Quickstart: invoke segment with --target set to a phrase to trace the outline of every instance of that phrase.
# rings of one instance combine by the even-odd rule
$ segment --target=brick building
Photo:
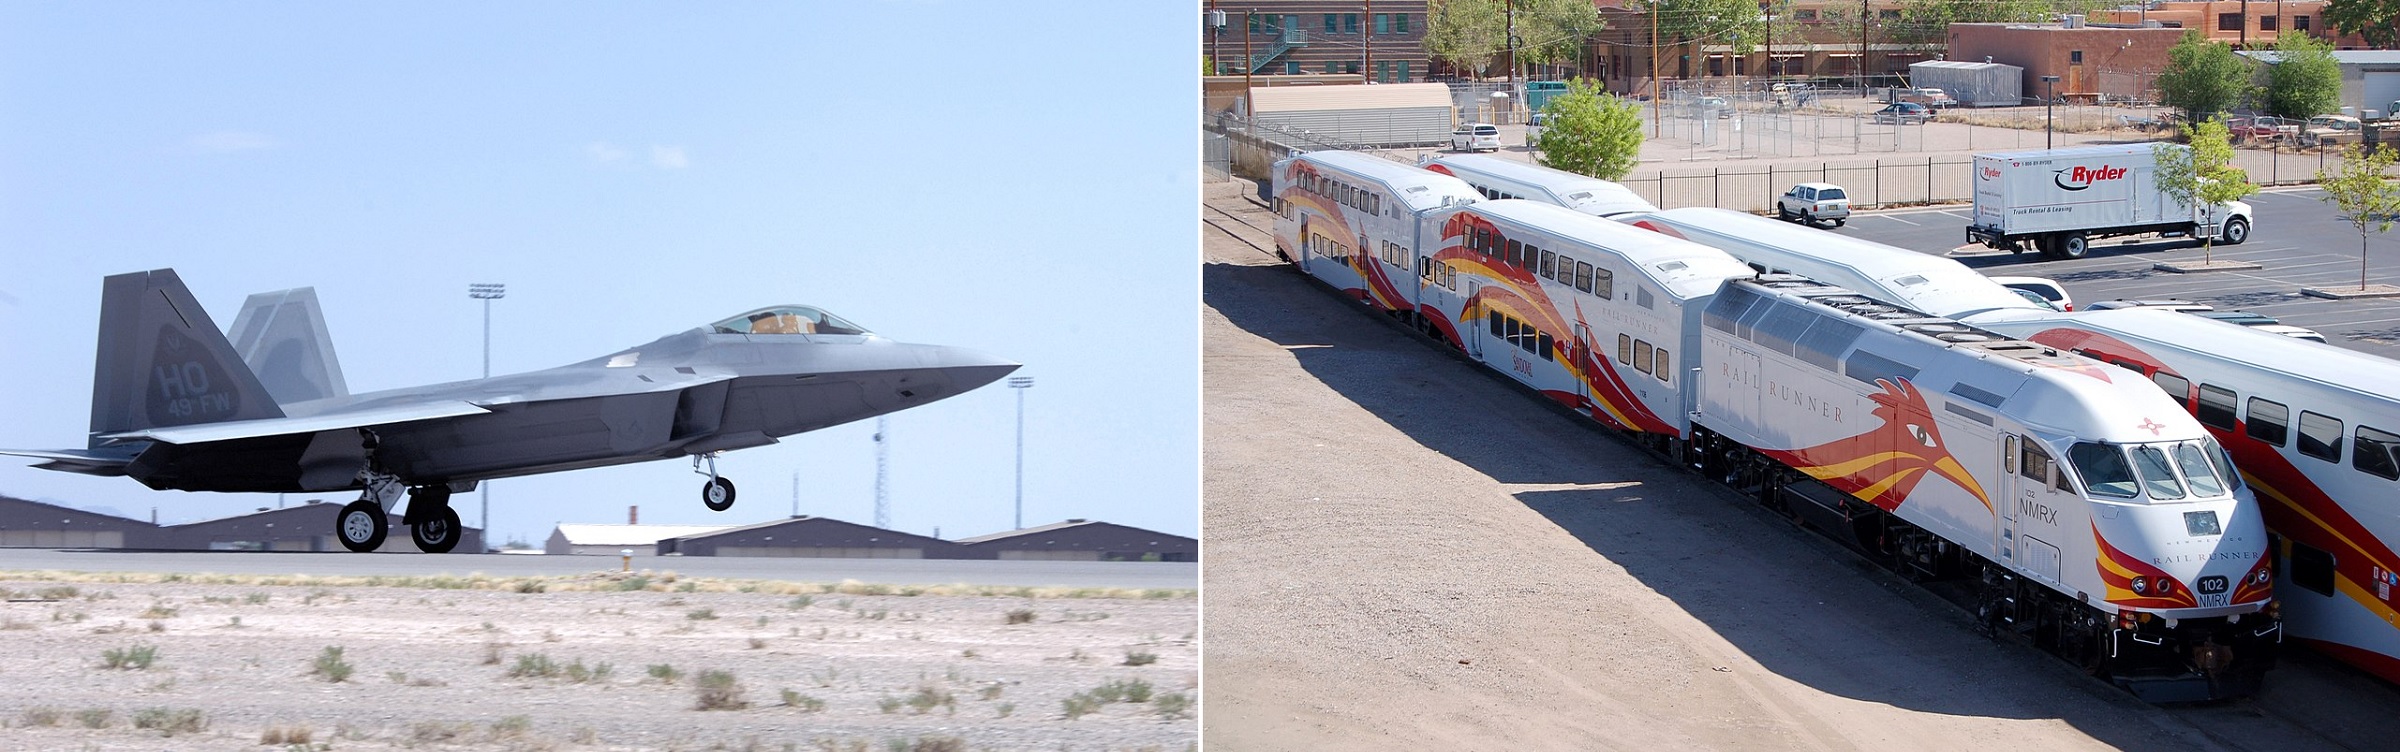
[[[1202,15],[1201,46],[1218,75],[1269,74],[1358,74],[1378,83],[1422,81],[1432,68],[1423,47],[1427,3],[1422,0],[1327,2],[1320,0],[1255,0],[1240,5],[1210,1]],[[1213,26],[1215,14],[1222,13],[1224,26]]]
[[[1952,24],[1949,28],[1948,59],[1971,62],[1995,62],[2024,68],[2021,92],[2027,97],[2045,97],[2054,91],[2059,98],[2081,102],[2154,99],[2154,80],[2167,64],[2168,50],[2180,40],[2184,32],[2176,28],[2071,27],[2060,24],[1991,24]],[[2042,76],[2056,76],[2060,79],[2053,85],[2043,83]]]
[[[2281,30],[2304,32],[2333,43],[2338,48],[2348,49],[2364,47],[2364,40],[2357,35],[2338,35],[2323,19],[2324,0],[2213,0],[2206,2],[2160,2],[2149,6],[2131,5],[2121,8],[2094,11],[2088,18],[2090,22],[2137,26],[2150,21],[2171,28],[2199,30],[2212,41],[2260,47],[2271,46]]]

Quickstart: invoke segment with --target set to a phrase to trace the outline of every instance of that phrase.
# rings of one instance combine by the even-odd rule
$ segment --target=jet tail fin
[[[227,335],[235,350],[277,403],[285,406],[298,402],[349,395],[314,289],[306,287],[258,294],[249,296]]]
[[[151,428],[280,417],[284,414],[254,374],[243,363],[172,269],[107,276],[104,285],[91,419],[91,446],[96,449],[105,442],[100,435]]]

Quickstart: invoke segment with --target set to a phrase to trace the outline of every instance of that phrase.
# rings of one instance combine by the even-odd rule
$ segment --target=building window
[[[1391,25],[1391,14],[1375,14],[1373,22],[1373,33],[1378,35],[1389,34]]]
[[[1377,61],[1375,75],[1375,80],[1382,82],[1389,82],[1392,80],[1391,75],[1391,61]]]
[[[1344,34],[1359,34],[1359,14],[1344,14],[1342,18]]]
[[[2259,30],[2263,32],[2273,32],[2278,30],[2279,24],[2279,16],[2268,15],[2260,17],[2259,22]]]
[[[2081,65],[2084,61],[2084,55],[2082,50],[2072,50],[2070,54],[2070,65]]]
[[[1333,74],[1339,72],[1339,63],[1336,61],[1325,61],[1323,72],[1326,74]]]
[[[1355,74],[1360,72],[1359,61],[1345,61],[1344,68],[1346,73]]]
[[[1394,33],[1399,34],[1406,34],[1410,33],[1409,20],[1409,14],[1404,13],[1394,14]]]
[[[1411,61],[1400,61],[1398,64],[1398,82],[1409,82],[1412,80],[1411,75]]]
[[[1338,32],[1338,19],[1337,14],[1327,13],[1323,15],[1324,33],[1330,35]]]
[[[1263,17],[1264,31],[1271,33],[1277,33],[1282,31],[1284,18],[1281,14],[1265,14]]]
[[[1285,65],[1287,75],[1297,75],[1301,74],[1301,63],[1297,61],[1287,61]]]
[[[1812,22],[1818,20],[1818,11],[1814,9],[1799,9],[1794,12],[1794,19],[1803,22]]]
[[[2304,32],[2311,31],[2311,17],[2307,15],[2295,15],[2293,19],[2293,26],[2294,30]]]
[[[2238,13],[2220,13],[2218,19],[2218,31],[2243,31],[2243,14]]]

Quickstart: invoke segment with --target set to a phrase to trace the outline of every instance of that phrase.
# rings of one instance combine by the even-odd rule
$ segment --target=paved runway
[[[636,570],[670,570],[685,576],[808,582],[839,582],[845,580],[894,585],[973,585],[1155,589],[1196,589],[1197,563],[679,557],[636,555],[630,565]],[[619,557],[474,554],[419,555],[414,554],[206,552],[141,552],[23,549],[0,549],[0,571],[48,570],[163,573],[274,574],[329,576],[409,576],[486,574],[492,576],[571,575],[621,568]]]

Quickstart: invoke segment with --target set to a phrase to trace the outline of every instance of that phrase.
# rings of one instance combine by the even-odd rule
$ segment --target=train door
[[[1589,363],[1604,363],[1604,360],[1584,357],[1590,350],[1592,340],[1588,325],[1578,322],[1573,325],[1573,341],[1568,350],[1569,356],[1566,360],[1578,369]],[[1575,393],[1578,397],[1577,405],[1589,412],[1597,413],[1591,398],[1590,379],[1598,377],[1598,374],[1576,371],[1575,386]]]
[[[2008,545],[1998,551],[2001,561],[2040,579],[2055,583],[2061,578],[2061,551],[2039,531],[2055,528],[2055,518],[2069,500],[2062,491],[2064,473],[2040,443],[2029,438],[2009,434],[2002,450],[2008,454],[2004,459],[2006,495],[1999,501],[2003,542]],[[2028,531],[2027,525],[2034,525],[2038,530]]]
[[[1483,344],[1489,319],[1489,314],[1478,317],[1478,295],[1481,285],[1476,279],[1470,277],[1465,280],[1464,296],[1457,325],[1461,339],[1468,353],[1479,362],[1483,360]]]
[[[1314,273],[1310,263],[1316,254],[1316,235],[1312,230],[1311,217],[1304,212],[1299,229],[1299,236],[1300,256],[1297,262],[1304,273]]]
[[[2022,461],[2022,437],[2014,434],[2005,434],[2001,447],[2003,464],[2002,497],[1996,501],[1998,521],[1993,547],[1994,559],[2012,569],[2019,568],[2017,557],[2018,500],[2022,497],[2026,471]]]

